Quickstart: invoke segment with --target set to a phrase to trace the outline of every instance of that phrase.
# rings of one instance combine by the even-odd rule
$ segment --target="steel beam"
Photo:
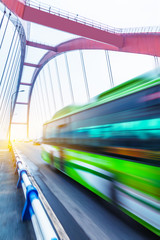
[[[74,34],[98,41],[105,43],[107,43],[118,47],[122,47],[123,43],[123,36],[119,34],[113,33],[106,30],[102,30],[101,31],[100,26],[97,28],[87,24],[84,19],[84,23],[76,21],[74,21],[65,17],[59,16],[55,14],[52,14],[48,12],[39,10],[40,9],[33,8],[29,6],[24,6],[24,10],[22,18],[23,19],[27,21],[33,22],[44,26],[56,29],[73,34]]]
[[[53,51],[56,52],[57,51],[56,47],[51,46],[44,44],[39,43],[30,41],[26,41],[26,45],[28,45],[28,46],[37,48],[44,49],[49,51]]]
[[[30,83],[20,82],[20,85],[32,86],[32,84]]]
[[[24,105],[28,105],[28,101],[27,103],[25,102],[17,102],[14,104]]]
[[[36,64],[30,63],[28,63],[24,62],[24,66],[34,67],[35,68],[39,68],[41,66]]]

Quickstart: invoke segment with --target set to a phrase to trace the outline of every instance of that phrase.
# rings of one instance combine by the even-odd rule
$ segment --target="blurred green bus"
[[[43,129],[43,135],[42,156],[44,160],[80,183],[104,199],[116,205],[124,212],[158,235],[160,235],[160,172],[159,168],[160,164],[160,75],[156,70],[135,78],[111,89],[99,95],[89,104],[82,106],[69,106],[57,112],[51,120],[44,124]]]

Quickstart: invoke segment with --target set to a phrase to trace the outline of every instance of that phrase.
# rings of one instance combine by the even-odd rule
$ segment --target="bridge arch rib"
[[[53,47],[53,51],[48,51],[41,59],[37,65],[38,66],[35,70],[33,74],[31,82],[31,86],[29,94],[28,105],[27,124],[29,129],[29,119],[30,105],[33,88],[37,78],[40,72],[47,63],[54,58],[59,55],[63,53],[75,50],[103,50],[118,51],[119,53],[119,49],[116,47],[112,46],[108,44],[104,44],[96,42],[97,41],[90,40],[83,38],[76,38],[78,39],[73,39],[62,43],[58,45]],[[35,46],[35,48],[37,44],[35,42]],[[45,46],[45,49],[47,49],[47,46]],[[49,48],[51,48],[50,45]],[[34,43],[32,43],[33,44],[34,46]]]
[[[108,44],[101,43],[95,42],[97,41],[90,40],[83,38],[76,38],[78,39],[74,39],[61,43],[54,47],[54,51],[48,51],[41,59],[37,64],[38,68],[36,68],[34,72],[32,77],[31,84],[28,101],[27,120],[27,135],[29,135],[29,116],[31,99],[34,86],[37,78],[44,66],[51,60],[59,55],[64,53],[67,52],[75,50],[109,50],[118,51],[118,48]]]

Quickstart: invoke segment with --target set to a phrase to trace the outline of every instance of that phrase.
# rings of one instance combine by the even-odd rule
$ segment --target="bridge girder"
[[[76,14],[72,14],[64,11],[58,12],[50,7],[45,5],[45,6],[34,5],[23,0],[14,0],[14,4],[12,0],[1,0],[7,7],[19,17],[24,20],[39,24],[45,26],[63,31],[81,36],[102,43],[109,44],[117,48],[117,51],[145,54],[156,56],[160,56],[160,44],[159,46],[160,38],[160,30],[158,26],[156,30],[151,27],[148,28],[147,32],[145,28],[133,28],[129,30],[132,32],[127,32],[127,29],[117,28],[112,27],[96,22],[92,20],[77,16]]]

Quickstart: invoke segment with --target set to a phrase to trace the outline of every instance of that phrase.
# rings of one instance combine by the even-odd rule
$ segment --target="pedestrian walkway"
[[[11,159],[11,155],[7,147],[7,142],[1,141],[0,142],[0,240],[21,240],[21,239],[25,240],[29,240],[36,239],[34,233],[31,221],[26,222],[22,222],[21,217],[22,210],[24,205],[24,199],[23,192],[21,189],[17,189],[16,184],[17,184],[18,176],[13,172],[15,172],[15,168],[13,163]]]

